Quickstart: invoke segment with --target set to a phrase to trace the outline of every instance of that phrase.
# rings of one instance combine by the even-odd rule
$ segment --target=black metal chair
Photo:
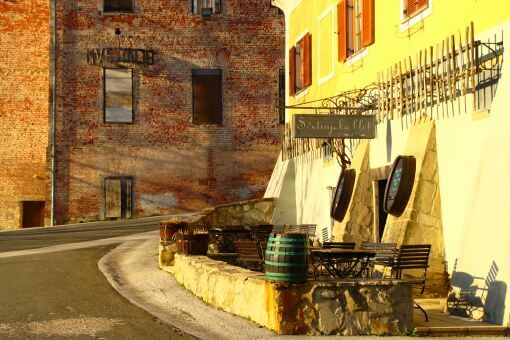
[[[374,251],[376,252],[376,255],[372,258],[369,259],[369,263],[367,267],[367,272],[368,276],[373,277],[376,271],[375,266],[382,267],[381,277],[385,277],[385,268],[392,268],[395,262],[395,259],[398,253],[397,250],[397,243],[384,243],[366,242],[362,242],[359,249]]]
[[[398,279],[404,279],[413,285],[421,287],[420,291],[420,295],[424,293],[426,280],[426,273],[429,266],[428,264],[431,246],[430,244],[425,244],[423,245],[402,245],[392,267],[392,276]],[[403,272],[407,270],[421,271],[419,277],[412,276],[410,279],[406,279]],[[418,303],[414,302],[416,308],[420,309],[425,316],[426,321],[428,321],[428,316],[426,312]]]
[[[239,240],[234,242],[238,257],[239,262],[243,264],[246,268],[259,271],[262,271],[264,267],[264,262],[261,256],[260,252],[259,247],[256,241],[249,241]]]
[[[330,241],[329,235],[328,232],[328,228],[326,227],[322,229],[322,242],[325,243]]]

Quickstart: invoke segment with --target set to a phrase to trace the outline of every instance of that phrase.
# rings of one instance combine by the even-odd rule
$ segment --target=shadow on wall
[[[507,285],[505,282],[496,280],[499,270],[495,261],[493,261],[486,278],[474,276],[465,272],[458,272],[454,267],[451,280],[451,291],[447,300],[447,313],[457,316],[478,320],[482,320],[485,322],[502,326],[504,322],[505,302],[507,291]],[[457,263],[456,259],[455,268]]]

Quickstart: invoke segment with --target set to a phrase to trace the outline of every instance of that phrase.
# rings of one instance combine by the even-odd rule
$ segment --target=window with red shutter
[[[295,70],[296,66],[296,48],[292,47],[289,52],[289,94],[290,96],[294,96],[295,92],[296,74]]]
[[[304,59],[303,64],[303,88],[310,86],[311,86],[312,82],[312,44],[311,35],[307,33],[303,39],[303,49],[304,53],[303,58]]]
[[[360,51],[365,47],[371,45],[375,40],[375,0],[342,0],[337,4],[338,26],[338,58],[341,62]]]
[[[405,17],[410,17],[412,16],[423,9],[428,7],[429,5],[429,0],[405,0],[405,9],[404,11]]]
[[[311,36],[308,32],[304,37],[297,42],[295,46],[292,47],[289,52],[289,95],[292,96],[304,89],[312,84],[312,43]]]

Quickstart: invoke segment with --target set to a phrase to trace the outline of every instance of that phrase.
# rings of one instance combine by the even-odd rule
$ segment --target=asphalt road
[[[79,225],[28,229],[0,232],[0,252],[32,249],[64,244],[102,239],[127,235],[155,230],[159,228],[159,221],[163,218],[149,218],[145,219],[94,223]]]
[[[128,302],[113,289],[99,270],[97,264],[100,258],[118,245],[109,245],[98,247],[0,259],[0,338],[29,339],[66,339],[71,337],[75,339],[183,339],[190,338],[141,309]]]

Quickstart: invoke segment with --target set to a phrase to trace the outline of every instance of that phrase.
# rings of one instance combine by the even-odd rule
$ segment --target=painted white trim
[[[308,29],[304,29],[306,30],[304,31],[299,35],[295,39],[293,46],[295,46],[299,41],[303,39],[305,35],[309,33],[309,30]]]
[[[368,55],[368,47],[366,47],[364,48],[348,58],[345,62],[344,64],[346,67],[351,66],[364,58]]]
[[[335,57],[333,52],[334,50],[334,40],[335,34],[333,34],[335,30],[334,19],[334,6],[330,5],[319,17],[317,23],[317,56],[316,60],[320,62],[320,52],[321,54],[320,45],[321,40],[320,31],[320,25],[321,21],[329,15],[331,15],[331,33],[332,31],[331,38],[331,72],[325,76],[319,79],[318,84],[319,86],[331,79],[334,75],[335,71]],[[319,77],[321,74],[321,63],[317,61],[317,73]]]
[[[410,17],[406,17],[404,14],[404,0],[400,0],[400,16],[401,20],[400,27],[400,31],[401,33],[420,22],[424,20],[424,19],[432,14],[432,10],[433,0],[429,0],[429,3],[427,7],[422,9],[416,13],[415,13]]]
[[[293,98],[295,101],[300,99],[309,93],[309,87],[304,88],[306,89],[301,90],[296,94],[293,96]]]

